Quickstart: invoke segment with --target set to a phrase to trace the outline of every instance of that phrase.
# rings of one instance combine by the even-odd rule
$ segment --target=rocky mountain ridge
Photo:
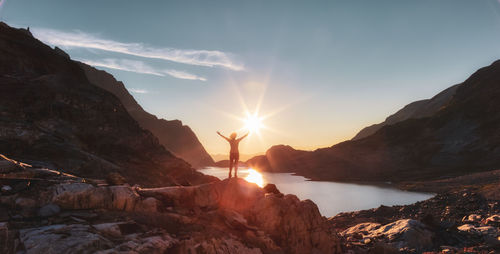
[[[477,71],[465,81],[448,91],[454,92],[452,97],[445,96],[447,103],[440,106],[438,111],[430,116],[419,118],[412,118],[389,125],[384,126],[373,134],[364,138],[342,142],[331,147],[318,149],[312,152],[296,150],[288,146],[274,146],[267,151],[265,156],[253,158],[246,163],[261,170],[280,172],[293,172],[317,180],[356,181],[415,181],[449,177],[500,168],[500,104],[497,98],[500,94],[500,61],[497,61]]]
[[[431,116],[440,110],[452,99],[455,92],[459,85],[455,85],[448,88],[436,95],[430,99],[421,100],[413,102],[407,105],[395,113],[386,118],[384,122],[372,125],[364,128],[351,139],[356,140],[369,136],[373,134],[384,126],[393,124],[409,119],[415,119],[427,117]]]
[[[187,185],[211,181],[215,179],[196,172],[188,163],[176,157],[166,150],[150,132],[143,129],[130,115],[117,97],[89,82],[82,68],[59,49],[53,49],[34,38],[27,30],[11,28],[4,23],[0,24],[0,152],[16,159],[22,158],[32,164],[40,164],[45,167],[56,168],[63,168],[66,172],[92,178],[102,178],[111,173],[121,174],[130,183],[146,186]]]
[[[196,168],[214,165],[214,161],[205,149],[189,126],[185,125],[179,120],[170,120],[160,119],[144,110],[127,90],[122,82],[118,81],[110,74],[83,63],[79,63],[90,82],[112,93],[118,97],[130,115],[139,123],[141,127],[153,133],[164,147],[175,155],[183,159]]]

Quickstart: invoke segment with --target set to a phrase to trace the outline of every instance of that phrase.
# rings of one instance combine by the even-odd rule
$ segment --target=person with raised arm
[[[230,146],[229,161],[229,178],[231,178],[231,174],[233,166],[235,170],[234,177],[237,178],[237,174],[239,158],[239,153],[238,146],[240,141],[246,137],[247,137],[248,133],[243,136],[239,138],[235,138],[238,136],[235,132],[231,133],[230,138],[226,137],[223,135],[218,131],[216,133],[229,142]]]

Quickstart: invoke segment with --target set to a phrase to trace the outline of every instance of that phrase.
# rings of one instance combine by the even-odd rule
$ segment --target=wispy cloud
[[[238,71],[244,69],[243,65],[235,61],[233,55],[225,52],[208,50],[192,50],[169,48],[157,48],[148,46],[142,43],[126,43],[100,38],[97,36],[79,31],[67,32],[52,29],[40,28],[32,28],[31,30],[35,37],[48,44],[64,47],[78,47],[103,50],[113,52],[131,55],[148,58],[160,59],[184,64],[213,67],[218,66]]]
[[[144,94],[149,93],[149,91],[142,89],[130,88],[126,89],[129,90],[131,92],[140,94]]]
[[[152,75],[161,76],[170,76],[181,79],[195,80],[206,81],[207,79],[203,77],[197,75],[182,71],[169,69],[163,70],[157,69],[140,61],[131,60],[125,59],[119,59],[107,58],[105,59],[99,60],[77,59],[80,61],[89,65],[97,67],[101,67],[120,70]]]
[[[164,74],[165,73],[173,77],[175,77],[181,79],[195,80],[206,81],[207,79],[203,77],[198,76],[194,74],[188,73],[183,71],[173,70],[164,70]]]

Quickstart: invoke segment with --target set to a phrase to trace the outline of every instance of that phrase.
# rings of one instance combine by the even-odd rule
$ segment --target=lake
[[[243,178],[248,177],[252,182],[261,181],[260,185],[264,186],[268,183],[274,183],[280,191],[285,194],[295,194],[300,200],[309,199],[316,203],[320,211],[323,216],[330,217],[342,212],[353,211],[374,208],[384,205],[388,206],[397,205],[406,205],[431,198],[434,194],[427,193],[409,192],[390,187],[347,183],[320,181],[310,181],[305,177],[294,175],[290,173],[273,173],[261,172],[260,175],[252,169],[246,168],[242,168],[238,170],[238,177]],[[214,176],[220,179],[228,178],[228,168],[210,167],[198,170],[205,174]]]

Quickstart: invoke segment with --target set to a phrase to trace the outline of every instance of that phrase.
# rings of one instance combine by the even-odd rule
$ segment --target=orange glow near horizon
[[[264,186],[264,182],[262,174],[255,170],[250,168],[248,171],[249,173],[244,179],[248,182],[254,183],[258,185],[259,187],[263,187]]]

